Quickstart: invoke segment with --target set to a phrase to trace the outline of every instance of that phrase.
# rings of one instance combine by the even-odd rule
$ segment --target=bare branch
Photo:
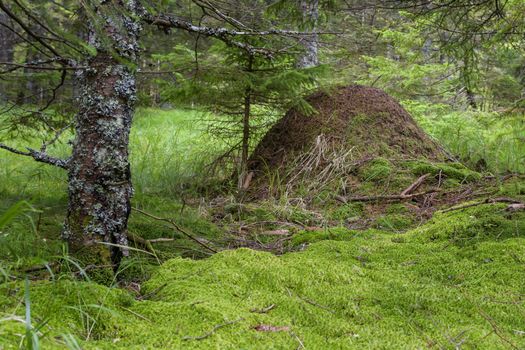
[[[0,142],[0,149],[3,149],[15,154],[31,157],[38,162],[40,162],[66,169],[68,168],[68,160],[53,157],[44,152],[41,152],[27,147],[28,152],[18,150],[18,149],[8,146]]]
[[[44,47],[50,51],[54,56],[61,57],[61,55],[56,50],[37,35],[19,18],[12,12],[10,10],[3,2],[4,1],[0,0],[0,9],[1,9],[13,20],[18,23],[23,30],[37,41]]]

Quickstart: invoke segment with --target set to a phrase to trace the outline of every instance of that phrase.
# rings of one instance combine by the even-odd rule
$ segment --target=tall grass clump
[[[433,114],[416,114],[419,123],[426,131],[440,142],[455,156],[468,165],[479,170],[486,170],[496,173],[505,173],[512,172],[525,173],[525,115],[520,113],[509,114],[468,111],[461,112],[449,112]]]
[[[203,112],[184,110],[160,110],[150,108],[138,110],[130,138],[131,160],[134,186],[137,194],[161,195],[171,197],[178,197],[183,192],[191,190],[210,179],[208,175],[209,166],[217,156],[221,154],[225,146],[210,138],[206,133],[207,126]]]

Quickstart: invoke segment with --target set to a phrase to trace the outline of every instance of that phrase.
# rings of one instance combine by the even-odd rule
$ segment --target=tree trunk
[[[248,87],[245,92],[244,102],[243,125],[242,149],[241,152],[241,161],[239,175],[239,179],[238,186],[239,190],[243,190],[244,184],[247,174],[247,166],[249,154],[250,127],[251,101],[251,91]]]
[[[0,62],[13,62],[14,56],[14,51],[16,43],[16,38],[13,32],[12,32],[4,26],[0,26]],[[0,81],[0,101],[6,101],[13,97],[9,93],[14,87],[8,82]],[[8,16],[4,12],[0,12],[0,22],[10,25],[12,24]]]
[[[135,8],[131,7],[134,2],[113,1],[115,2],[102,2],[96,10],[101,22],[97,27],[92,22],[88,42],[97,48],[97,54],[88,60],[87,64],[89,68],[76,74],[80,85],[79,111],[75,118],[75,126],[76,132],[71,160],[68,165],[69,173],[68,185],[69,197],[68,209],[63,236],[68,240],[70,251],[85,263],[118,266],[122,256],[127,254],[127,228],[132,192],[128,145],[136,94],[135,83],[135,74],[131,65],[137,61],[138,46],[137,41],[140,27],[133,16]],[[101,28],[99,32],[94,31],[96,27]],[[104,40],[98,39],[101,35],[105,36]]]
[[[245,88],[244,97],[244,104],[243,119],[242,123],[243,127],[242,134],[241,159],[238,180],[238,188],[241,192],[244,188],[244,183],[246,179],[248,166],[249,148],[250,134],[251,130],[250,127],[251,105],[252,101],[251,99],[252,95],[252,91],[250,85]],[[250,56],[247,64],[246,71],[249,75],[253,70],[253,63],[254,57]]]
[[[316,66],[319,64],[318,57],[318,34],[313,34],[303,38],[304,53],[299,59],[297,65],[300,68],[307,68]],[[304,23],[307,23],[309,28],[311,28],[311,32],[315,32],[317,29],[318,15],[319,17],[318,6],[318,0],[301,0],[300,5]]]

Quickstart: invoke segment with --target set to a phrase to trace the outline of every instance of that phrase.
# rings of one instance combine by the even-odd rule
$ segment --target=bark
[[[91,264],[111,264],[118,267],[121,257],[127,253],[127,224],[131,206],[130,202],[132,191],[128,145],[136,95],[135,74],[131,65],[137,61],[138,47],[137,41],[140,28],[133,15],[136,10],[134,1],[103,2],[96,8],[97,16],[103,22],[99,24],[100,32],[95,32],[93,23],[89,35],[89,43],[97,48],[97,54],[88,60],[89,69],[76,73],[80,86],[79,111],[75,118],[75,126],[76,132],[72,155],[68,164],[69,173],[68,180],[69,203],[63,236],[68,240],[70,251]],[[105,40],[99,40],[103,34]],[[117,7],[117,12],[110,7]]]
[[[247,173],[247,167],[249,152],[250,126],[251,102],[251,92],[249,88],[245,92],[244,104],[243,123],[243,132],[242,143],[240,172],[238,186],[239,189],[242,190],[245,180]]]
[[[299,59],[297,65],[300,68],[305,68],[317,66],[319,64],[318,55],[318,34],[313,34],[309,35],[303,39],[304,53]],[[317,30],[317,25],[319,13],[318,10],[318,0],[301,0],[300,5],[304,22],[310,24],[311,31],[314,32]]]
[[[247,173],[249,152],[250,130],[251,102],[251,98],[252,92],[249,86],[245,90],[244,101],[243,124],[243,133],[241,151],[241,161],[239,174],[238,187],[239,191],[243,189]],[[250,56],[248,61],[247,72],[249,73],[253,71],[253,56]]]

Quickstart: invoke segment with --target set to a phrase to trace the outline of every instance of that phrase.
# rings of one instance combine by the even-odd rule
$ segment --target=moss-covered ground
[[[83,349],[146,348],[217,349],[284,349],[304,347],[310,349],[405,349],[428,348],[500,349],[525,347],[525,308],[522,301],[525,289],[525,214],[505,212],[506,204],[485,204],[435,215],[427,224],[401,235],[376,230],[358,231],[335,230],[330,234],[319,232],[294,242],[302,244],[303,250],[279,256],[247,249],[227,250],[203,260],[176,258],[165,262],[143,286],[139,295],[124,289],[105,287],[86,281],[82,282],[63,279],[30,282],[29,292],[33,325],[38,326],[39,341],[42,348],[65,348],[76,342]],[[0,290],[1,323],[0,336],[6,349],[17,348],[24,338],[24,286],[22,282],[3,283]]]
[[[144,110],[139,113],[132,137],[132,168],[136,190],[133,206],[170,219],[221,252],[213,256],[169,226],[133,211],[129,227],[131,233],[145,239],[167,238],[171,241],[153,244],[154,252],[145,251],[145,246],[133,243],[131,257],[125,260],[116,278],[103,284],[95,283],[96,273],[68,256],[59,237],[66,201],[65,173],[3,152],[0,161],[0,350],[26,348],[29,337],[43,349],[418,349],[490,349],[525,348],[525,211],[508,211],[508,203],[482,203],[486,197],[504,197],[525,201],[525,181],[519,176],[486,180],[483,175],[456,163],[375,158],[352,171],[344,196],[398,194],[422,174],[430,174],[417,192],[439,187],[441,198],[429,196],[399,203],[375,201],[341,203],[333,197],[339,193],[328,186],[308,201],[311,191],[297,198],[290,195],[249,203],[228,196],[217,198],[196,187],[207,180],[205,165],[224,150],[195,131],[197,114]],[[244,244],[232,243],[231,238],[250,240],[259,250],[278,240],[281,255],[247,249],[227,249]],[[64,144],[52,149],[55,155],[66,151]],[[287,231],[274,236],[264,235],[267,230]],[[459,207],[476,203],[467,208],[445,211],[451,206]],[[22,148],[24,140],[13,141]],[[82,275],[87,269],[91,279]]]

